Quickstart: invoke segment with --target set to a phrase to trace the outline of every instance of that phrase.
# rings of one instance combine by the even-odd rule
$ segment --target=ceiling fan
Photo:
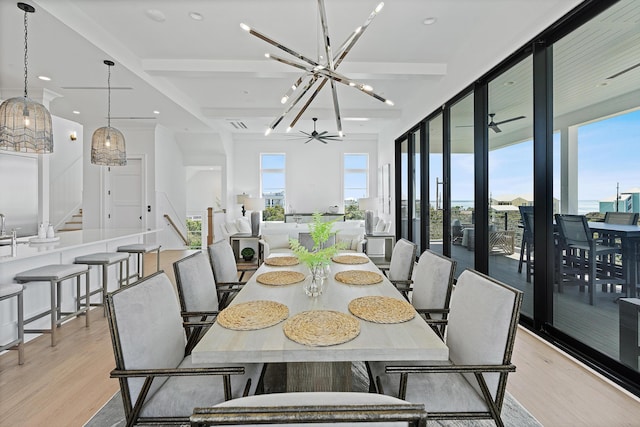
[[[491,113],[489,114],[490,120],[488,126],[491,130],[492,129],[494,132],[499,133],[503,131],[497,126],[499,125],[518,120],[525,118],[525,116],[521,116],[515,117],[498,122],[494,122],[494,119],[495,113]]]
[[[308,133],[303,131],[299,131],[304,135],[309,138],[304,142],[305,144],[313,140],[316,140],[325,144],[330,141],[343,141],[340,139],[340,135],[334,134],[330,134],[326,131],[321,132],[317,132],[316,127],[316,123],[318,119],[314,117],[312,119],[314,124],[314,128],[312,132]]]

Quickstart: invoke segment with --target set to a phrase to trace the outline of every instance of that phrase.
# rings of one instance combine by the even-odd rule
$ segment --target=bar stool
[[[51,333],[51,346],[56,346],[56,328],[66,320],[73,316],[78,316],[83,313],[86,315],[86,327],[89,327],[89,310],[90,288],[89,267],[85,265],[71,264],[53,264],[32,269],[18,274],[15,279],[18,283],[41,282],[50,282],[50,309],[24,320],[25,325],[45,316],[50,314],[51,324],[50,329],[25,329],[24,332],[29,333]],[[76,312],[63,312],[61,305],[61,284],[65,281],[76,277]],[[85,274],[85,304],[83,308],[80,303],[81,296],[80,292],[81,276]]]
[[[76,257],[74,262],[77,264],[96,265],[100,265],[102,270],[102,287],[90,292],[90,296],[100,293],[103,295],[100,303],[89,303],[94,306],[104,306],[103,315],[106,316],[106,307],[104,303],[106,301],[106,297],[108,290],[108,267],[115,264],[119,264],[119,269],[120,275],[118,284],[120,285],[126,281],[128,285],[128,279],[124,279],[124,274],[123,263],[126,263],[126,271],[128,277],[129,269],[129,253],[109,252],[104,253],[97,253]]]
[[[156,271],[160,271],[160,251],[161,245],[157,244],[131,244],[117,247],[117,252],[125,252],[129,254],[136,254],[138,271],[130,276],[127,270],[127,283],[129,283],[129,279],[133,278],[138,279],[144,277],[144,254],[152,252],[157,252],[157,264]]]
[[[0,285],[0,301],[16,297],[17,301],[17,338],[14,340],[4,345],[0,346],[0,351],[11,350],[18,350],[18,362],[21,366],[24,362],[24,336],[23,291],[24,288],[21,284],[11,283],[12,284]]]

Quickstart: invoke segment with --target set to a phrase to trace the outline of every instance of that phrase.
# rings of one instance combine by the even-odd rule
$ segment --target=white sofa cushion
[[[248,218],[246,217],[241,217],[236,220],[236,225],[239,233],[245,234],[249,234],[252,232],[250,223]]]
[[[377,223],[374,231],[377,232],[384,232],[386,227],[386,223],[384,220],[380,219]]]
[[[352,234],[345,232],[340,232],[336,234],[336,243],[344,245],[344,250],[358,251],[360,243],[363,241],[363,234]]]
[[[225,223],[225,228],[228,235],[230,235],[237,234],[239,231],[234,221],[229,221]]]
[[[270,250],[272,251],[275,249],[289,249],[290,247],[289,238],[289,234],[266,234],[261,237],[269,246]]]

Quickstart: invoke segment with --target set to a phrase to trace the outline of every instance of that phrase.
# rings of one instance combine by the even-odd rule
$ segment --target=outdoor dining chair
[[[555,214],[555,218],[558,225],[560,250],[557,262],[559,266],[560,276],[558,280],[558,291],[562,293],[564,284],[578,283],[582,289],[586,286],[589,293],[589,304],[596,305],[595,291],[597,284],[608,285],[614,285],[618,284],[626,286],[626,281],[621,269],[615,263],[616,256],[622,256],[621,248],[604,244],[601,240],[594,238],[584,215]]]
[[[533,262],[532,255],[534,247],[534,206],[519,206],[519,208],[523,230],[519,261],[518,266],[518,273],[522,272],[523,263],[526,268],[526,281],[531,283],[531,278],[533,274]]]

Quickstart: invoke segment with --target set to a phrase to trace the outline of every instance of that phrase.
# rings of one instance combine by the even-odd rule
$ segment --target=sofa
[[[303,224],[272,222],[263,222],[261,225],[261,238],[259,241],[259,256],[261,261],[272,254],[293,254],[290,243],[290,239],[300,240],[300,233],[303,233],[303,243],[308,241],[308,236],[304,234],[309,232],[308,226]],[[364,244],[364,226],[363,221],[345,221],[334,223],[333,229],[335,233],[335,242],[344,245],[344,251],[359,252],[363,252]]]

